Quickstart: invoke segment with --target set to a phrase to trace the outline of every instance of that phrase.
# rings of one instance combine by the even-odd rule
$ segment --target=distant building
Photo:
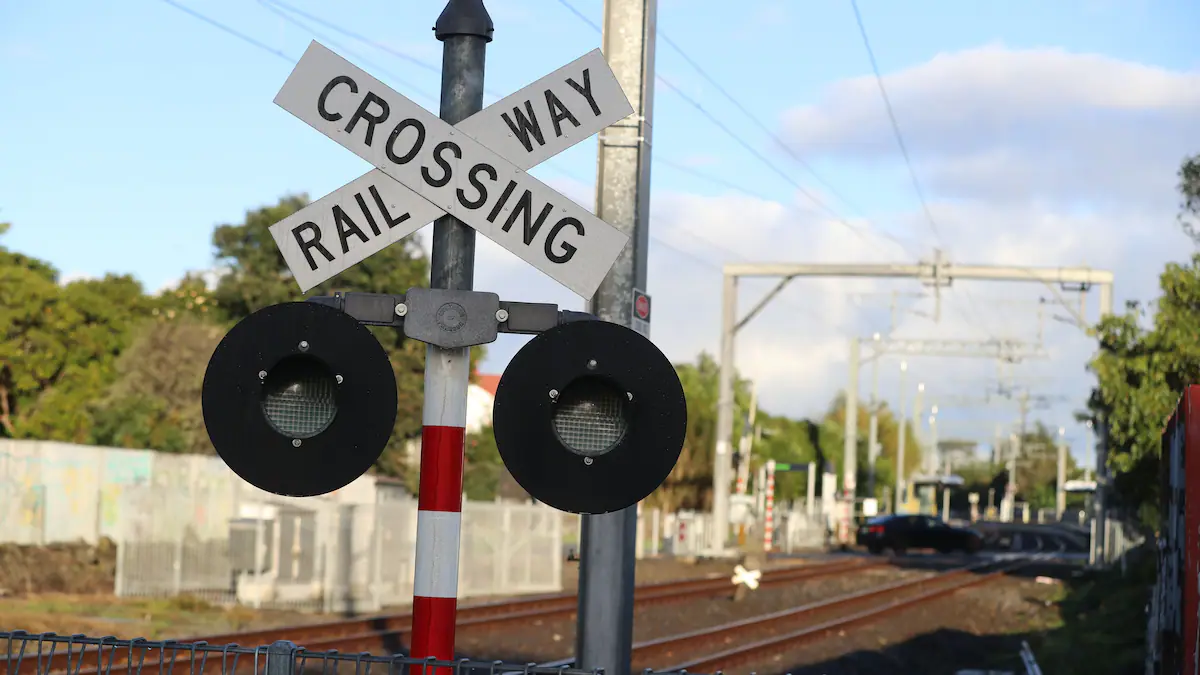
[[[477,382],[471,383],[468,389],[467,416],[466,428],[468,433],[474,433],[491,424],[493,406],[496,391],[501,375],[481,374],[477,373],[476,378]]]
[[[466,417],[466,433],[476,433],[491,425],[493,407],[496,390],[500,380],[500,375],[475,373],[475,382],[470,383],[468,389]],[[420,452],[420,438],[408,442],[406,455],[409,463],[414,466],[419,464]]]

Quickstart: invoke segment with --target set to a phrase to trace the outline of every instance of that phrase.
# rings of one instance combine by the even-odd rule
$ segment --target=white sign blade
[[[315,41],[309,47],[275,98],[276,103],[445,211],[464,222],[582,296],[591,297],[628,241],[627,236],[509,162]]]
[[[599,49],[595,49],[454,126],[523,169],[529,169],[632,114],[633,109]],[[338,247],[325,247],[335,259],[330,261],[321,255],[312,255],[314,245],[301,246],[294,230],[308,223],[331,225],[335,207],[348,214],[362,210],[355,197],[362,191],[350,189],[350,185],[375,185],[382,196],[381,181],[396,182],[377,168],[355,181],[334,192],[270,228],[296,281],[305,292],[406,236],[398,227],[385,236],[371,238],[369,246],[353,245],[343,254]],[[413,220],[404,223],[411,234],[442,214],[440,210],[398,184],[392,192],[397,202],[407,204]],[[431,215],[423,222],[417,213],[427,209]],[[321,228],[322,242],[334,241]],[[570,118],[581,123],[576,130]],[[336,235],[336,227],[329,232]]]
[[[373,170],[269,227],[270,232],[300,288],[305,292],[414,232],[442,213],[440,209],[403,186],[379,170]]]
[[[596,49],[458,123],[455,127],[523,170],[527,170],[560,153],[632,114],[633,108],[600,50]]]

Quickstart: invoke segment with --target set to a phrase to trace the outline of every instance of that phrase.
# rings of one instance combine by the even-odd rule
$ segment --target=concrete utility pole
[[[884,339],[878,332],[869,339],[851,340],[850,357],[848,362],[849,380],[847,388],[847,410],[857,409],[857,381],[860,362],[866,360],[872,364],[872,387],[870,396],[868,452],[868,494],[874,495],[874,471],[879,452],[877,391],[878,387],[878,362],[884,355],[893,354],[911,356],[988,358],[1011,362],[1034,358],[1043,358],[1049,355],[1041,345],[1031,345],[1018,340],[987,340],[983,341],[942,339]],[[857,413],[852,420],[847,414],[844,431],[848,449],[851,442],[857,447]],[[920,419],[922,408],[922,397],[918,394],[914,415],[916,420]],[[872,352],[864,360],[861,356],[862,345]],[[855,466],[844,465],[844,471],[856,470]]]
[[[651,146],[657,0],[605,0],[602,36],[602,52],[634,109],[633,115],[603,131],[598,138],[598,165],[595,212],[601,219],[630,236],[630,241],[590,301],[591,311],[601,319],[632,327],[634,289],[647,291],[647,260],[649,237]],[[611,675],[629,675],[631,660],[637,514],[636,505],[614,513],[582,516],[575,666],[585,670],[602,669]]]
[[[1010,519],[1015,518],[1015,496],[1017,489],[1017,462],[1022,450],[1023,443],[1026,432],[1029,397],[1028,391],[1024,391],[1018,396],[1019,410],[1018,432],[1011,437],[1011,446],[1006,469],[1008,476],[1006,485],[1004,501],[1002,505],[1002,513],[1007,513]]]
[[[745,495],[749,478],[749,466],[752,446],[755,439],[755,423],[757,406],[756,389],[755,382],[750,382],[751,390],[751,400],[737,454],[737,486],[736,491],[738,495]]]
[[[895,468],[895,506],[892,513],[899,513],[903,502],[904,470],[905,463],[906,427],[908,413],[905,407],[907,380],[906,376],[907,370],[907,361],[902,361],[900,365],[900,387],[898,411],[900,418],[898,427],[897,450],[897,456]],[[923,384],[919,384],[918,390],[923,390]]]
[[[879,359],[875,358],[871,360],[871,390],[869,402],[868,460],[868,483],[867,494],[874,497],[875,493],[876,463],[878,459],[880,448],[878,437],[878,373]],[[878,341],[881,336],[876,332],[873,337],[873,341]]]
[[[844,423],[847,430],[857,431],[858,398],[857,391],[858,382],[859,340],[855,339],[850,341],[850,351],[849,366],[852,373],[847,385]],[[845,433],[844,437],[843,464],[843,498],[850,500],[852,514],[856,487],[857,465],[857,433]]]
[[[911,278],[936,286],[934,291],[957,280],[1025,281],[1046,284],[1095,284],[1100,286],[1101,316],[1111,314],[1113,274],[1109,271],[1086,268],[1044,268],[1005,266],[959,265],[944,261],[939,252],[932,261],[920,261],[916,264],[837,264],[748,263],[724,265],[723,288],[720,371],[717,426],[715,439],[713,492],[715,548],[723,552],[729,535],[729,471],[733,424],[733,392],[735,335],[796,277],[887,278]],[[779,277],[781,281],[741,319],[737,319],[737,280],[743,277]]]
[[[1056,518],[1062,522],[1066,507],[1066,494],[1065,489],[1067,457],[1068,447],[1065,438],[1066,429],[1063,426],[1058,429],[1059,435],[1057,453],[1056,492]]]

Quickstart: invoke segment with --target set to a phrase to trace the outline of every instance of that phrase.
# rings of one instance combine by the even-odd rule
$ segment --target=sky
[[[1177,227],[1176,170],[1185,155],[1200,151],[1200,58],[1192,40],[1200,8],[1183,0],[928,0],[859,2],[862,19],[913,170],[908,172],[850,2],[659,0],[648,290],[654,300],[652,339],[676,363],[718,351],[721,265],[733,262],[917,262],[939,249],[952,263],[1101,268],[1115,273],[1115,303],[1154,299],[1163,264],[1188,259],[1194,248]],[[288,0],[286,8],[267,0],[66,0],[54,3],[0,2],[0,89],[0,219],[14,223],[2,245],[53,262],[68,279],[131,272],[151,291],[172,285],[187,272],[213,269],[212,230],[286,194],[304,192],[315,200],[368,170],[367,164],[271,102],[305,47],[314,38],[435,113],[441,49],[430,28],[445,3],[437,0]],[[1097,320],[1097,294],[1062,291],[1066,310],[1047,287],[1032,283],[960,282],[941,290],[937,322],[932,290],[913,280],[797,279],[738,335],[736,368],[755,382],[763,410],[794,416],[820,415],[846,383],[849,339],[860,337],[1042,340],[1048,357],[1012,365],[1006,374],[1038,395],[1028,420],[1063,428],[1077,461],[1091,466],[1087,429],[1071,420],[1094,382],[1084,368],[1096,345],[1068,320],[1073,311]],[[486,105],[599,46],[602,0],[486,0],[497,30],[487,50]],[[992,359],[912,357],[902,382],[899,358],[877,359],[879,397],[895,407],[924,383],[923,433],[935,403],[939,436],[990,439],[1017,418],[1015,402],[986,393],[1002,373]],[[475,285],[509,298],[583,309],[579,296],[481,237]],[[593,137],[530,172],[590,209],[593,203],[597,142]],[[500,372],[525,339],[504,335],[489,348],[483,371]],[[738,304],[744,311],[775,283],[769,278],[742,281]],[[871,390],[872,366],[864,365],[858,387],[864,398]],[[237,38],[178,5],[254,40]]]

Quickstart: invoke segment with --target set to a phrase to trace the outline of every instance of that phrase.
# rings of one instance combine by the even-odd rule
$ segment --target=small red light
[[[885,529],[881,526],[872,526],[868,528],[868,532],[872,534],[883,534]]]

